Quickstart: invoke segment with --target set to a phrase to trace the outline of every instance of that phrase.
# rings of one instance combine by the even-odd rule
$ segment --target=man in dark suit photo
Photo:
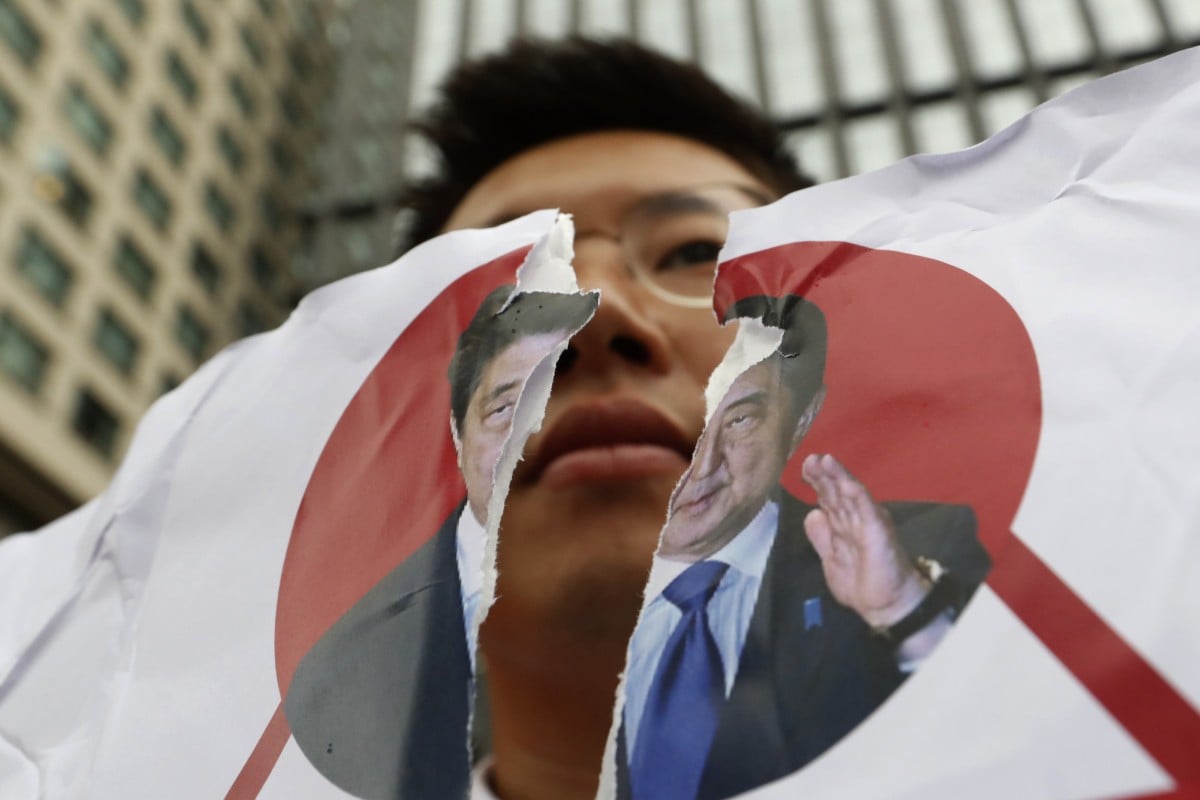
[[[297,743],[318,770],[338,786],[362,798],[457,797],[465,793],[469,759],[467,741],[477,613],[481,597],[485,531],[496,466],[511,432],[517,402],[533,369],[585,323],[597,307],[595,295],[532,292],[513,295],[513,286],[501,286],[487,296],[460,337],[448,371],[451,390],[450,422],[468,495],[427,544],[395,568],[331,627],[299,664],[287,695],[284,709]]]
[[[824,398],[825,320],[817,306],[793,295],[784,299],[753,297],[736,305],[733,316],[762,317],[785,330],[779,350],[737,376],[710,418],[689,467],[674,494],[646,596],[648,601],[631,641],[622,733],[622,788],[636,799],[721,798],[742,792],[792,773],[830,747],[873,711],[939,643],[986,572],[990,561],[975,537],[975,518],[969,507],[923,503],[881,503],[831,455],[808,454],[803,463],[803,479],[817,492],[816,508],[794,498],[778,485],[784,468],[820,410]]]

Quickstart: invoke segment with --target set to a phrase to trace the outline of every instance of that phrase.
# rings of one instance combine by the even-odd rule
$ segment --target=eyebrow
[[[683,192],[673,192],[647,197],[639,203],[637,209],[640,214],[648,216],[663,216],[683,212],[725,212],[722,208],[707,198],[694,194]]]
[[[763,390],[757,390],[730,403],[725,410],[726,413],[731,410],[740,406],[752,404],[767,405],[767,392]]]
[[[523,382],[519,379],[515,379],[499,385],[489,392],[485,398],[485,405],[489,404],[504,394],[519,386]]]

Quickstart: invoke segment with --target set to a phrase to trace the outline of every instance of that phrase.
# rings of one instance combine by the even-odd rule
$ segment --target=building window
[[[13,0],[0,0],[0,34],[11,48],[26,64],[31,66],[37,61],[42,49],[42,38],[33,24],[16,6]]]
[[[263,66],[266,60],[265,51],[261,42],[253,31],[245,25],[240,25],[239,32],[244,48],[255,63],[259,66]]]
[[[205,187],[204,203],[206,210],[211,218],[220,230],[227,231],[232,225],[234,221],[234,210],[228,199],[215,184],[208,182]]]
[[[101,454],[107,457],[112,455],[119,427],[118,421],[113,412],[88,389],[82,389],[77,396],[72,426],[76,434]]]
[[[267,321],[261,312],[247,301],[243,301],[239,305],[235,322],[241,336],[249,336],[267,330]]]
[[[280,93],[279,100],[280,108],[286,120],[291,124],[298,127],[304,123],[306,114],[303,104],[290,92],[285,92]]]
[[[118,370],[127,375],[131,373],[136,363],[139,351],[139,345],[135,336],[116,316],[110,309],[103,309],[100,314],[93,335],[93,344]]]
[[[41,344],[27,328],[18,322],[6,311],[0,314],[0,369],[18,384],[35,393],[40,389],[49,359],[49,353],[46,347]]]
[[[306,42],[297,42],[288,48],[288,57],[294,73],[297,78],[304,78],[308,76],[312,69],[312,64],[305,50]]]
[[[230,92],[242,113],[248,118],[252,118],[256,111],[256,103],[253,96],[248,88],[237,74],[229,76],[228,84]]]
[[[62,257],[34,231],[26,230],[19,246],[17,257],[17,270],[54,305],[61,306],[67,297],[73,281],[73,272]]]
[[[245,156],[244,152],[228,128],[224,126],[220,126],[217,131],[216,137],[219,150],[232,171],[236,173],[245,165]]]
[[[179,165],[182,161],[186,154],[186,142],[165,111],[156,106],[151,113],[151,130],[153,137],[164,154],[174,164]]]
[[[152,293],[157,280],[157,272],[140,248],[127,236],[123,235],[118,242],[114,263],[118,273],[129,286],[143,299],[149,299]]]
[[[177,52],[170,50],[166,56],[166,64],[168,76],[186,103],[193,104],[198,96],[198,85],[194,76],[191,71],[182,60]]]
[[[270,152],[272,161],[275,167],[280,173],[285,175],[290,173],[295,168],[296,162],[295,155],[282,139],[276,138],[271,141],[270,146]]]
[[[205,47],[210,42],[210,28],[191,0],[181,0],[180,8],[181,14],[186,26],[198,45]]]
[[[207,328],[187,306],[179,306],[176,324],[176,338],[184,349],[188,353],[197,361],[203,360],[209,342],[210,334]]]
[[[112,137],[112,129],[110,124],[100,111],[90,100],[79,84],[70,84],[65,97],[64,112],[76,130],[92,147],[101,156],[106,152]]]
[[[296,12],[298,29],[308,38],[316,37],[321,31],[321,21],[311,4],[304,4],[299,7]]]
[[[87,37],[87,45],[89,50],[94,58],[116,86],[121,87],[126,83],[129,73],[128,61],[118,48],[102,25],[96,19],[89,22]]]
[[[20,111],[14,99],[0,87],[0,142],[7,143],[11,140],[20,117]]]
[[[273,231],[279,229],[283,225],[285,211],[279,200],[272,193],[265,193],[261,196],[260,203],[260,207],[263,219],[266,223],[268,228]]]
[[[39,165],[39,173],[34,180],[34,191],[43,200],[57,205],[62,212],[78,225],[82,226],[86,224],[92,207],[92,194],[82,183],[66,161],[61,155],[53,153]]]
[[[154,225],[160,230],[164,230],[169,225],[172,213],[172,206],[169,199],[147,171],[139,169],[135,179],[134,190],[134,197],[138,205]]]
[[[140,26],[145,16],[145,10],[143,0],[116,0],[117,4],[121,9],[129,20],[135,26]]]
[[[193,273],[199,282],[211,296],[218,295],[222,278],[222,270],[210,252],[200,242],[193,245],[191,264]]]
[[[250,259],[251,273],[258,285],[265,291],[269,291],[274,287],[277,274],[275,266],[264,250],[260,246],[256,246],[251,249]]]

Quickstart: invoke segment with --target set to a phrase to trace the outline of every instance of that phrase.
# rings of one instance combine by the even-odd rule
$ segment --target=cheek
[[[719,326],[710,312],[699,310],[688,310],[687,316],[674,318],[668,329],[675,348],[685,367],[699,382],[701,386],[705,386],[711,373],[723,359],[736,334],[737,325]]]

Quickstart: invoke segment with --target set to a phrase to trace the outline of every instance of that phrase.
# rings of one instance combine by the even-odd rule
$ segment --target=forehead
[[[733,381],[722,400],[721,407],[726,407],[745,399],[756,395],[760,396],[769,403],[774,403],[783,389],[779,364],[772,358],[754,365],[746,370]]]
[[[655,193],[713,183],[737,183],[761,189],[767,195],[771,189],[730,156],[697,141],[670,134],[639,131],[608,131],[572,136],[534,147],[502,163],[470,189],[447,222],[446,230],[491,225],[541,208],[556,207],[577,215],[618,214],[641,197]]]

